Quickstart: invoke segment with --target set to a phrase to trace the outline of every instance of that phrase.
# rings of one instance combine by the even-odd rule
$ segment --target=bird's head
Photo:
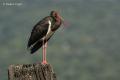
[[[52,16],[55,20],[59,20],[63,21],[63,19],[59,14],[57,11],[51,11],[50,16]]]

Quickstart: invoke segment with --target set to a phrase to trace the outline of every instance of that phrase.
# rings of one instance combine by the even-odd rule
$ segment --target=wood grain
[[[40,63],[35,63],[37,64],[22,64],[14,65],[10,65],[8,69],[8,80],[58,80],[56,78],[56,74],[54,73],[52,68],[50,64],[48,64],[44,65]]]

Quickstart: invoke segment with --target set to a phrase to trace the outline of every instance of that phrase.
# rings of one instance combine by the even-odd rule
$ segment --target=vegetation
[[[7,6],[0,4],[0,80],[7,80],[7,69],[10,64],[36,63],[41,61],[41,59],[42,54],[41,48],[36,54],[30,55],[26,48],[28,37],[29,39],[30,32],[34,25],[41,19],[50,13],[51,10],[56,10],[60,12],[64,19],[66,23],[65,27],[61,27],[55,34],[51,39],[49,42],[49,45],[47,55],[48,62],[54,67],[54,70],[57,74],[58,80],[120,80],[120,25],[120,1],[118,0],[33,0],[6,0],[6,2],[20,2],[23,4],[20,6],[15,5],[11,6]],[[5,2],[2,0],[0,3],[1,3]]]

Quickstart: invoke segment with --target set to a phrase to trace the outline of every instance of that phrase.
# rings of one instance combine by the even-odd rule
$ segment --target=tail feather
[[[35,43],[35,44],[28,48],[29,49],[31,54],[35,53],[38,49],[42,47],[43,43],[43,40],[40,40]],[[44,40],[44,44],[51,38],[50,36],[47,40]]]
[[[42,47],[43,43],[43,40],[40,40],[34,44],[30,49],[30,53],[32,54],[38,50],[38,49]],[[45,41],[45,43],[46,43],[46,42]]]

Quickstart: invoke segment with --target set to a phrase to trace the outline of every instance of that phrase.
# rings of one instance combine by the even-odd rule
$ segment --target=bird
[[[48,43],[47,45],[48,40],[52,37],[56,30],[60,27],[63,22],[63,19],[57,11],[51,11],[49,16],[46,17],[39,21],[33,28],[31,32],[31,34],[28,41],[27,47],[30,51],[31,54],[35,53],[36,51],[42,47],[42,64],[47,64],[48,63],[46,59],[46,50]]]

